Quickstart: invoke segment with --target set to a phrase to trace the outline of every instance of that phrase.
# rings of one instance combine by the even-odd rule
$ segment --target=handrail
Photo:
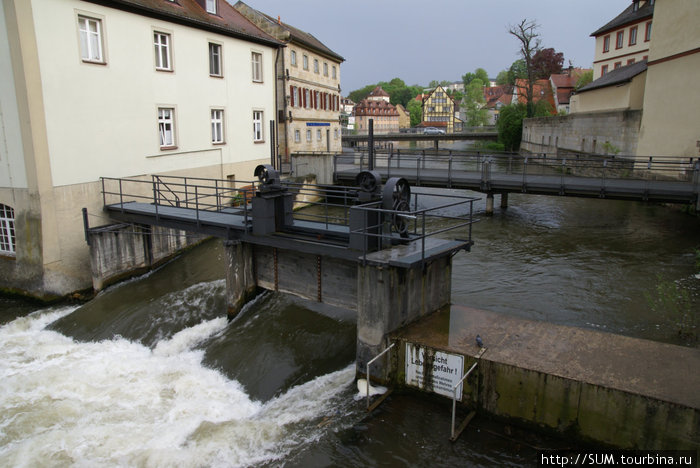
[[[471,419],[472,415],[468,416],[466,420],[464,421],[460,430],[456,435],[455,432],[456,404],[457,387],[458,388],[463,385],[464,380],[470,375],[473,370],[475,370],[479,363],[479,360],[486,350],[485,347],[480,349],[480,350],[476,357],[476,361],[465,374],[459,382],[453,386],[452,390],[453,394],[452,399],[452,407],[451,430],[451,435],[450,440],[455,441],[459,436],[466,425]]]
[[[367,380],[366,391],[367,409],[369,412],[370,406],[369,392],[370,384],[370,365],[380,357],[382,356],[395,346],[395,343],[393,343],[385,349],[378,355],[369,361],[366,365],[366,382]]]

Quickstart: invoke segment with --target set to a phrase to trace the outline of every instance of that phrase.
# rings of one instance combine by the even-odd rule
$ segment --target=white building
[[[0,10],[0,170],[0,287],[41,297],[61,296],[91,286],[90,266],[81,213],[82,206],[92,213],[91,224],[104,224],[100,178],[163,174],[250,180],[255,166],[270,159],[268,121],[275,118],[274,62],[280,43],[247,21],[224,0],[3,0]]]

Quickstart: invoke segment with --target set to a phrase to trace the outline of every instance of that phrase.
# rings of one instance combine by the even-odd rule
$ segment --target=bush
[[[521,103],[505,106],[501,109],[496,126],[499,134],[498,139],[507,151],[518,151],[522,137],[522,124],[523,120],[526,116],[526,106]]]

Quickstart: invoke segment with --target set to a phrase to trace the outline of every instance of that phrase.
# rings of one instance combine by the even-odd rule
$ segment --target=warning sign
[[[453,387],[459,383],[463,376],[464,362],[464,357],[460,355],[455,355],[420,347],[406,342],[406,355],[405,366],[406,384],[452,398],[453,394]],[[457,390],[457,400],[462,400],[462,385]]]

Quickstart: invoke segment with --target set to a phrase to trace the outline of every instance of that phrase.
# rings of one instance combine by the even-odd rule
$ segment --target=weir
[[[405,179],[391,178],[382,186],[379,173],[363,170],[356,178],[357,187],[311,186],[282,181],[273,166],[259,165],[254,174],[257,180],[232,186],[230,181],[156,176],[151,179],[103,179],[104,206],[110,217],[124,222],[158,226],[216,236],[224,239],[227,263],[226,271],[228,315],[233,319],[259,288],[288,293],[304,298],[357,311],[357,370],[363,371],[367,362],[387,347],[389,334],[416,320],[450,304],[452,256],[461,250],[470,250],[474,197],[430,195],[430,202],[420,193],[413,192]],[[388,379],[388,364],[378,361],[372,368],[372,375],[382,380]],[[449,219],[450,227],[431,228],[437,219]],[[449,208],[457,216],[446,216],[439,213]],[[299,205],[306,206],[306,210],[294,212]]]

